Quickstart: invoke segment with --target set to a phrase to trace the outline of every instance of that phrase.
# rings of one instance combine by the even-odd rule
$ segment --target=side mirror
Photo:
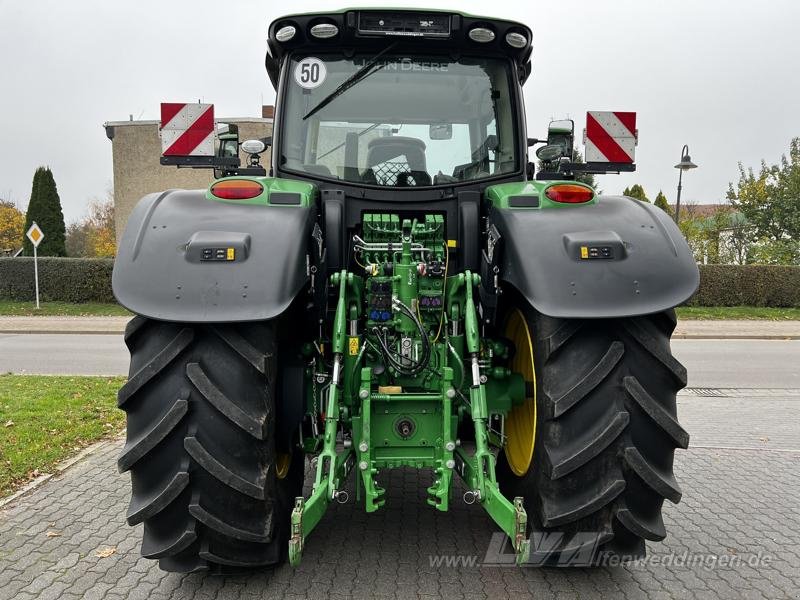
[[[559,120],[551,121],[548,127],[548,133],[567,133],[572,134],[574,131],[574,122],[570,119],[563,120]]]
[[[221,139],[220,141],[217,155],[221,157],[238,157],[239,143],[237,138],[235,139],[229,139],[225,140]]]
[[[432,140],[448,140],[452,139],[453,131],[452,124],[448,123],[441,123],[437,124],[431,124],[429,127],[429,138]]]
[[[226,176],[227,170],[240,166],[239,155],[239,134],[237,124],[219,123],[216,130],[218,141],[214,171],[214,177],[218,179]]]
[[[559,144],[548,144],[536,150],[536,157],[545,162],[550,162],[562,157],[563,147]]]
[[[217,156],[230,158],[239,156],[239,145],[238,126],[234,124],[221,123],[217,127],[217,137],[219,141],[217,149]]]
[[[572,158],[574,142],[574,122],[570,119],[565,120],[551,121],[548,127],[548,133],[547,146],[559,146],[561,149],[561,153],[550,160],[561,157],[565,157],[571,160]]]

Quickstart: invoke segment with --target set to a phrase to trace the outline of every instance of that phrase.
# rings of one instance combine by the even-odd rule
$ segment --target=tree
[[[104,200],[95,199],[89,203],[89,215],[81,221],[72,224],[67,228],[66,239],[66,244],[68,255],[74,257],[114,257],[116,252],[115,239],[113,195],[110,191],[108,197]]]
[[[733,264],[744,265],[750,262],[751,249],[750,234],[751,229],[744,217],[740,212],[734,210],[729,213],[727,227],[725,230],[725,235],[721,236],[720,264]]]
[[[746,169],[739,163],[739,179],[736,186],[730,182],[727,196],[734,208],[740,212],[750,227],[752,248],[751,260],[771,264],[800,264],[800,136],[790,142],[789,156],[782,156],[780,164],[769,166],[762,160],[758,174],[751,168]]]
[[[22,244],[24,235],[25,215],[11,202],[0,200],[0,254],[3,254],[6,250],[14,251],[18,250]]]
[[[78,222],[74,222],[67,226],[65,243],[67,252],[67,256],[81,258],[90,257],[92,253],[89,240],[89,227],[85,220]]]
[[[59,196],[51,170],[47,167],[39,167],[36,171],[33,179],[32,192],[26,215],[25,230],[35,221],[45,234],[44,238],[38,248],[38,254],[42,256],[66,256],[64,219]],[[33,255],[33,249],[31,242],[26,237],[24,241],[25,255]]]
[[[696,217],[690,214],[686,214],[681,217],[679,225],[680,230],[687,242],[696,262],[701,263],[705,263],[706,249],[705,238],[702,219]]]
[[[673,216],[673,212],[668,202],[666,197],[660,189],[653,203],[654,205],[662,210],[671,216]]]
[[[116,253],[115,236],[114,209],[113,196],[111,192],[105,201],[97,200],[93,201],[90,205],[90,214],[88,220],[90,225],[89,240],[89,244],[92,252],[92,256],[99,257],[114,257]]]
[[[597,187],[595,176],[595,174],[578,172],[575,175],[575,180],[595,188]],[[572,159],[573,163],[582,164],[584,163],[583,157],[581,153],[578,149],[573,149],[573,154]]]
[[[627,188],[623,191],[623,195],[645,202],[650,202],[642,186],[638,184],[634,184],[631,188]]]

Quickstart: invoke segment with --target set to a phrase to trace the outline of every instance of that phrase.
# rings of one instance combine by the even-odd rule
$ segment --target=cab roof
[[[453,55],[464,53],[508,57],[517,62],[521,84],[527,79],[531,69],[530,61],[532,32],[526,25],[513,21],[471,15],[455,11],[427,9],[369,8],[351,8],[338,11],[289,15],[273,21],[269,28],[266,67],[273,86],[277,88],[280,69],[286,56],[293,51],[313,51],[378,52],[385,49],[388,44],[393,43],[397,52],[412,53],[443,53]],[[516,48],[507,41],[508,34],[519,34],[524,37],[524,45]],[[472,35],[481,39],[492,38],[488,41],[476,41],[469,33],[476,29],[487,30],[492,34]],[[329,37],[317,37],[311,33],[323,29]],[[519,45],[521,41],[518,36],[512,36]]]

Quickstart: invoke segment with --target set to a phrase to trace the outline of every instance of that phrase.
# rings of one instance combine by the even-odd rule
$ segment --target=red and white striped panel
[[[635,158],[635,147],[637,142],[636,131],[636,112],[589,111],[587,115],[587,122],[585,140],[585,162],[600,162],[633,163]]]
[[[214,108],[212,104],[161,103],[161,116],[160,133],[162,148],[162,156],[214,156]]]

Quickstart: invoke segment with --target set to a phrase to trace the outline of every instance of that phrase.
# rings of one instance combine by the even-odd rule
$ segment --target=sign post
[[[26,235],[33,245],[34,257],[35,282],[36,304],[36,310],[40,309],[39,294],[38,267],[38,260],[37,249],[44,237],[44,233],[43,232],[36,222],[33,222]]]

